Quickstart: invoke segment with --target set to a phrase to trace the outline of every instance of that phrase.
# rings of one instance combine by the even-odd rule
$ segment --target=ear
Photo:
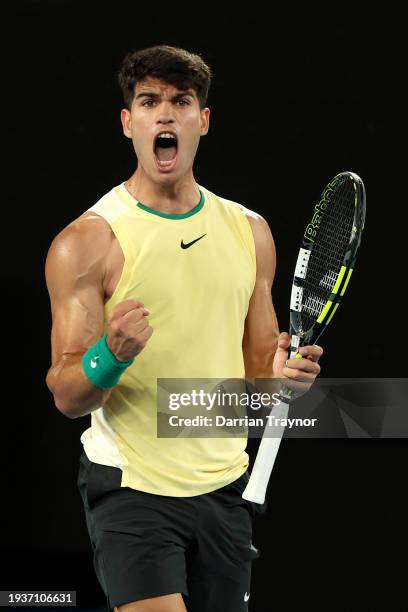
[[[209,108],[205,108],[200,111],[200,130],[201,136],[205,135],[208,133],[209,127],[210,109]]]
[[[121,110],[121,120],[122,124],[123,132],[125,136],[131,139],[132,138],[131,127],[131,115],[129,110],[125,108]]]

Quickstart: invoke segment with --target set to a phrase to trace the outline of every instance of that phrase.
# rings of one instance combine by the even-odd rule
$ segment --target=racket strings
[[[321,313],[335,285],[342,266],[344,262],[344,258],[351,238],[354,218],[356,194],[353,181],[346,177],[338,184],[329,198],[326,210],[322,216],[308,264],[303,286],[301,314],[302,318],[302,327],[305,332],[313,325]]]

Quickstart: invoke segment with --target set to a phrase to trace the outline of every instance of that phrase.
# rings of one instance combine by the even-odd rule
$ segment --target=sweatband
[[[129,360],[124,362],[117,359],[115,355],[110,350],[106,342],[106,334],[85,352],[82,358],[82,362],[83,370],[88,379],[96,386],[103,389],[112,388],[117,384],[124,371],[133,363],[134,359]]]

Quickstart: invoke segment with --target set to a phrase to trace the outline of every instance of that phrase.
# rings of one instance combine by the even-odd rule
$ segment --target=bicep
[[[257,269],[255,286],[250,301],[245,324],[243,348],[246,372],[247,376],[262,375],[269,375],[277,345],[277,341],[279,333],[278,324],[273,304],[271,291],[273,283],[276,265],[276,253],[273,238],[268,225],[262,217],[253,214],[249,219],[255,242]]]
[[[88,243],[82,232],[73,229],[54,240],[48,252],[45,269],[46,280],[51,303],[52,323],[51,339],[52,365],[69,355],[82,354],[102,336],[104,322],[104,312],[102,270],[100,256]]]

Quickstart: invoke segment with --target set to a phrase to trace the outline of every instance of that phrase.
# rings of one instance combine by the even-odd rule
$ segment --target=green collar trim
[[[199,190],[201,195],[200,200],[197,206],[190,211],[186,213],[178,214],[171,214],[158,211],[139,202],[138,201],[137,206],[145,211],[167,219],[184,219],[192,216],[196,214],[203,208],[205,199],[203,192]]]

